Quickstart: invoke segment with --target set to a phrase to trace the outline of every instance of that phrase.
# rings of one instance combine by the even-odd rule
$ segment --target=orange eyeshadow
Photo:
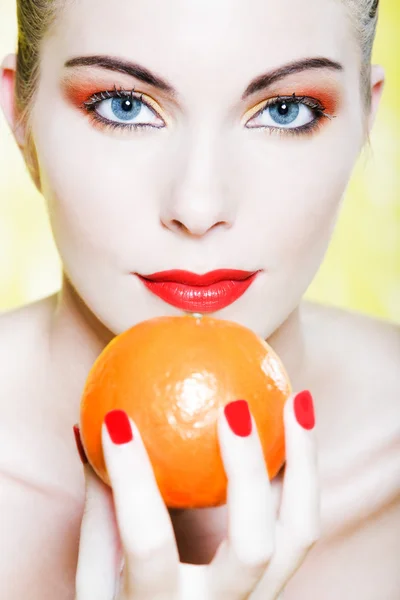
[[[271,90],[265,91],[264,98],[259,100],[258,103],[273,97],[282,96],[292,96],[294,92],[297,97],[306,96],[317,100],[321,103],[328,114],[335,114],[339,106],[340,96],[340,92],[335,85],[323,83],[316,84],[308,83],[310,84],[299,82],[290,84],[278,84]],[[87,101],[92,95],[108,90],[112,90],[114,87],[113,79],[105,77],[94,77],[93,75],[84,77],[80,76],[64,78],[61,85],[64,96],[73,105],[81,107],[83,102]],[[134,88],[134,84],[124,88],[130,90]],[[117,85],[117,90],[121,87]]]
[[[286,86],[279,89],[279,96],[292,96],[294,92],[296,96],[300,98],[304,96],[312,98],[319,101],[324,106],[324,112],[331,114],[335,114],[338,108],[339,102],[339,93],[332,88],[328,88],[325,86],[308,86],[304,85],[300,86],[293,85],[289,88],[285,89]]]
[[[108,90],[112,90],[115,84],[104,78],[96,79],[92,77],[83,79],[79,78],[74,79],[70,78],[67,79],[62,82],[62,90],[66,99],[74,105],[77,106],[81,106],[83,102],[87,101],[92,95]],[[127,89],[133,89],[133,85]],[[117,86],[118,90],[121,86]]]

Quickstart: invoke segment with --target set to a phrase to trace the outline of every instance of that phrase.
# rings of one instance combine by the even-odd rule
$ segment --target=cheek
[[[269,138],[252,142],[253,146],[252,151],[243,152],[241,179],[242,196],[248,198],[244,215],[266,253],[274,262],[290,261],[306,252],[311,252],[328,241],[347,185],[358,153],[357,138],[353,143],[342,136],[332,134],[328,136],[323,135],[305,140],[295,138],[286,140]]]
[[[47,202],[55,238],[61,244],[78,244],[86,250],[105,249],[117,253],[122,246],[129,248],[133,238],[143,230],[143,223],[147,221],[155,210],[155,204],[152,200],[152,191],[158,159],[157,146],[153,140],[141,140],[136,144],[132,139],[120,140],[92,130],[89,124],[76,123],[76,119],[65,118],[58,127],[50,123],[45,127],[38,123],[35,135],[43,192]]]

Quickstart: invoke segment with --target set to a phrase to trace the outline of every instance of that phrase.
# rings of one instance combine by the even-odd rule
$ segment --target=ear
[[[0,103],[4,114],[9,126],[20,149],[23,150],[25,143],[25,133],[21,126],[17,127],[17,122],[18,116],[16,112],[15,99],[15,82],[16,76],[17,58],[16,54],[10,54],[3,58],[0,70]]]
[[[374,123],[382,95],[384,87],[385,81],[385,73],[383,68],[379,65],[371,65],[371,105],[369,114],[368,119],[368,135],[370,134]]]
[[[17,54],[9,54],[3,58],[0,68],[0,104],[6,119],[16,141],[32,179],[39,192],[41,192],[40,176],[35,153],[32,148],[27,139],[26,124],[18,123],[18,119],[20,116],[17,112],[15,98],[15,87],[17,67]]]

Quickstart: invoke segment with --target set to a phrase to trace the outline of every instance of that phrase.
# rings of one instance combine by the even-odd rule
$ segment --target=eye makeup
[[[96,96],[101,96],[101,94],[110,94],[114,92],[117,97],[118,91],[116,85],[106,80],[87,79],[77,78],[75,81],[72,77],[62,81],[62,92],[67,101],[76,107],[85,111],[90,103],[89,101]],[[160,114],[161,117],[164,118],[161,108],[148,96],[144,93],[135,93],[134,97],[138,98],[151,108]],[[123,91],[127,95],[134,91],[133,86]],[[102,99],[108,99],[106,97]]]
[[[268,97],[257,103],[243,116],[242,125],[244,125],[268,107],[284,102],[288,104],[305,104],[314,114],[315,119],[304,125],[296,127],[252,126],[247,129],[258,129],[270,133],[277,133],[281,135],[299,135],[318,131],[323,124],[322,120],[327,122],[335,116],[339,106],[340,94],[337,86],[324,82],[320,84],[314,83],[307,83],[303,81],[292,84],[284,83],[280,86],[275,86],[275,94],[269,92]],[[165,128],[152,125],[119,122],[106,119],[96,112],[96,106],[103,101],[115,97],[132,99],[137,99],[151,110],[168,125],[168,121],[162,110],[150,97],[143,93],[134,92],[134,88],[123,89],[122,87],[118,90],[115,83],[110,84],[107,77],[98,78],[77,76],[65,78],[62,82],[62,92],[67,101],[80,110],[87,114],[95,127],[101,129],[122,130],[126,133],[133,130],[156,129]]]
[[[334,89],[324,88],[326,87],[308,86],[304,85],[300,87],[294,86],[286,86],[278,92],[280,96],[293,95],[294,92],[297,97],[306,97],[314,99],[320,104],[322,105],[324,113],[329,116],[335,116],[338,109],[339,101],[339,94]]]
[[[322,125],[322,119],[331,119],[331,116],[325,113],[322,104],[312,98],[304,96],[298,97],[293,92],[292,96],[280,96],[262,102],[255,107],[252,116],[247,119],[245,126],[248,129],[253,129],[267,133],[276,133],[279,135],[302,135],[314,133],[319,130]],[[277,109],[279,107],[287,111],[294,105],[305,105],[313,114],[313,119],[304,124],[293,127],[282,127],[270,125],[249,125],[250,121],[255,121],[257,117],[262,115],[269,107]]]
[[[319,77],[317,81],[313,81],[313,76],[303,74],[291,79],[291,83],[285,81],[276,85],[272,85],[268,92],[268,98],[264,99],[254,103],[252,108],[246,112],[241,121],[242,125],[254,131],[266,134],[273,134],[281,136],[310,136],[328,125],[330,121],[336,117],[342,101],[341,88],[333,80]],[[258,116],[269,107],[275,107],[281,103],[289,105],[294,104],[304,105],[314,114],[314,119],[303,125],[291,127],[276,127],[271,125],[263,126],[251,125],[249,121],[256,121]]]
[[[113,132],[117,130],[119,134],[128,134],[133,131],[137,133],[143,133],[147,130],[164,129],[165,125],[168,121],[159,105],[143,92],[135,92],[132,86],[127,89],[122,88],[118,89],[115,83],[110,83],[113,79],[105,77],[98,78],[77,76],[78,77],[69,77],[61,81],[61,87],[63,95],[68,102],[88,117],[91,124],[95,129],[102,131],[109,131]],[[125,123],[111,120],[105,118],[97,112],[96,107],[104,101],[114,97],[127,100],[132,103],[135,102],[147,107],[159,120],[160,125],[150,124]]]
[[[92,95],[97,92],[99,92],[103,89],[108,89],[107,82],[88,77],[87,78],[77,77],[69,77],[61,80],[61,88],[63,95],[67,101],[76,107],[82,107],[84,102]]]

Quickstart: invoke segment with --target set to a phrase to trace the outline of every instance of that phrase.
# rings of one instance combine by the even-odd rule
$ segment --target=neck
[[[95,360],[114,336],[96,317],[83,302],[67,278],[63,275],[62,287],[56,298],[50,329],[49,359],[51,363],[51,370],[54,375],[55,384],[64,401],[64,405],[57,404],[57,419],[74,423],[78,422],[79,418],[80,398],[89,372]]]
[[[280,358],[289,376],[294,393],[301,390],[306,386],[307,377],[306,373],[307,361],[305,337],[303,323],[303,313],[301,305],[295,308],[287,318],[266,341],[273,348]]]

